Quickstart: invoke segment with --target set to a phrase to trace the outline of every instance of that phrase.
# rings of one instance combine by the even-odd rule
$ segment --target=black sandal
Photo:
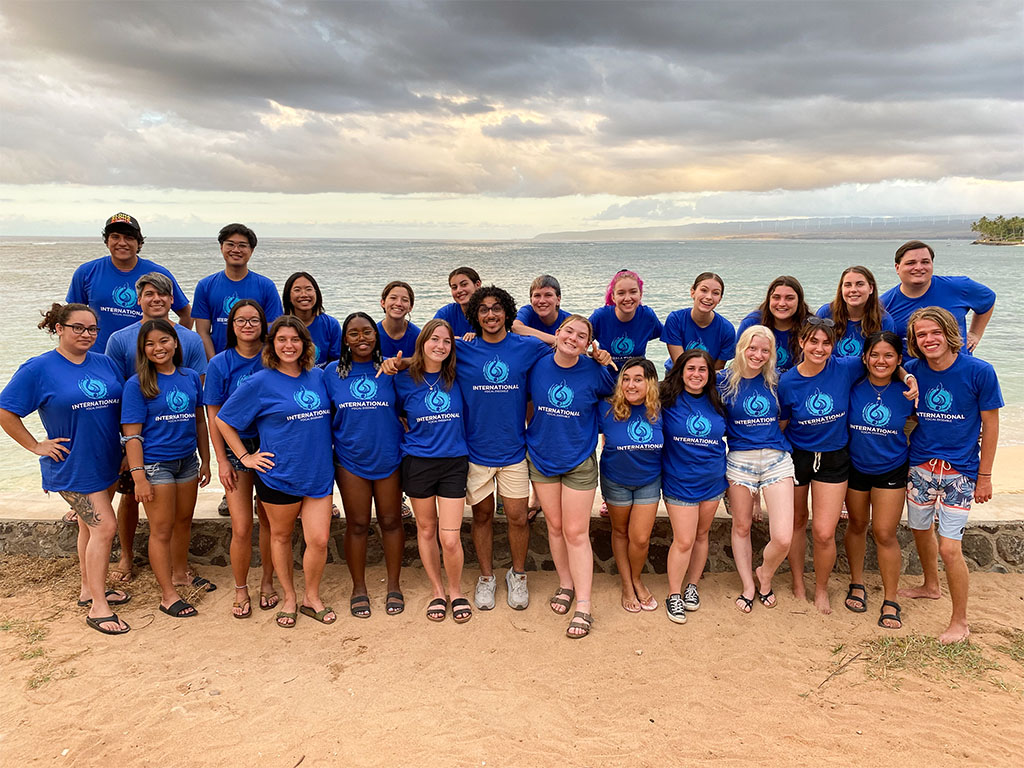
[[[902,629],[901,610],[901,606],[896,602],[887,600],[883,600],[880,618],[878,621],[878,626],[885,629],[896,630]],[[900,626],[896,627],[891,627],[884,624],[884,620],[890,620],[898,622]],[[885,613],[886,606],[896,609],[894,613]]]
[[[404,610],[405,605],[403,593],[396,591],[388,592],[386,596],[386,613],[389,615],[396,615],[402,613]]]
[[[736,599],[736,601],[742,601],[744,608],[741,608],[737,603],[736,607],[742,614],[749,614],[752,612],[753,598],[747,598],[741,593]]]
[[[429,603],[426,611],[426,615],[429,621],[440,622],[446,619],[448,603],[447,598],[435,598]]]
[[[460,624],[468,622],[472,617],[472,609],[468,600],[464,598],[458,598],[451,601],[453,621]]]
[[[772,589],[770,589],[768,593],[761,594],[758,590],[757,597],[763,606],[770,609],[776,607],[777,603],[777,600]]]
[[[350,600],[350,612],[353,617],[364,619],[370,618],[371,612],[370,598],[366,595],[355,595]]]
[[[867,611],[867,600],[866,602],[867,590],[863,584],[850,583],[844,603],[845,607],[852,612],[859,613],[863,613]],[[856,588],[863,592],[864,597],[860,597],[852,593]],[[850,601],[857,603],[860,607],[851,607]]]
[[[170,616],[177,618],[191,618],[197,616],[198,612],[193,605],[180,599],[168,607],[159,606],[160,611]],[[189,613],[189,608],[192,611]]]

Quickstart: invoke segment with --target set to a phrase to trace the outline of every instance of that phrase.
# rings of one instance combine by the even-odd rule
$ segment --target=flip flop
[[[231,616],[237,619],[246,619],[252,616],[251,603],[251,599],[247,598],[242,603],[234,602],[231,608],[245,608],[244,612],[236,614],[233,610]]]
[[[770,609],[775,607],[778,604],[773,591],[771,588],[768,593],[763,594],[758,591],[757,596],[762,605]]]
[[[567,589],[559,587],[549,602],[549,606],[553,612],[559,615],[564,615],[568,614],[572,602],[575,597],[575,593],[574,589]],[[559,611],[556,606],[563,609]]]
[[[882,604],[882,611],[878,621],[878,626],[885,629],[894,630],[902,630],[901,609],[900,604],[894,601],[884,600]],[[900,627],[891,627],[884,624],[884,620],[891,620],[899,622]],[[895,609],[895,613],[885,613],[885,607],[890,607]]]
[[[112,614],[111,616],[95,618],[86,616],[86,624],[97,631],[107,635],[117,635],[124,634],[130,631],[130,627],[126,623],[124,629],[119,628],[115,630],[105,629],[102,625],[106,623],[116,623],[120,625],[121,622],[116,614]]]
[[[127,604],[132,598],[129,594],[121,590],[107,590],[105,593],[108,605],[117,606]],[[93,601],[90,597],[90,599],[77,601],[77,607],[88,607],[92,605]],[[123,594],[124,598],[111,599],[111,595]]]
[[[736,598],[737,606],[737,610],[744,614],[751,614],[753,603],[753,598],[747,598],[741,594]],[[739,602],[742,601],[744,607],[740,607]]]
[[[180,599],[168,607],[159,606],[160,611],[170,616],[177,618],[192,618],[198,615],[198,610],[197,612],[192,604]],[[185,612],[189,609],[193,609],[191,613]]]
[[[852,612],[859,613],[864,613],[867,609],[867,604],[866,600],[867,592],[865,586],[861,584],[850,583],[844,603],[845,607]],[[861,590],[865,596],[862,597],[852,594],[855,589]],[[851,607],[850,600],[859,605],[857,607]]]
[[[333,624],[337,619],[337,615],[332,619],[326,619],[328,614],[334,613],[333,609],[328,606],[320,611],[316,611],[312,606],[303,605],[299,607],[299,612],[324,624]]]
[[[386,598],[386,611],[388,615],[396,615],[402,613],[405,607],[404,596],[401,592],[395,591],[391,592],[388,592]]]
[[[218,586],[207,579],[200,576],[195,576],[191,581],[191,586],[198,588],[204,589],[204,591],[208,593],[216,590]]]
[[[444,620],[447,614],[448,602],[446,598],[434,598],[428,605],[426,613],[428,620],[436,622],[440,622]]]
[[[292,612],[278,611],[275,617],[275,620],[278,626],[285,629],[295,628],[297,616],[297,612]],[[290,623],[282,623],[281,618],[290,619]]]
[[[579,611],[575,611],[566,632],[567,637],[571,639],[580,639],[589,635],[593,622],[593,618],[591,614],[586,613]],[[584,630],[576,633],[570,632],[572,629]]]
[[[532,506],[528,507],[527,520],[528,523],[532,523],[537,517],[543,511],[541,506],[537,505],[536,506]]]
[[[640,600],[639,602],[640,606],[643,611],[655,611],[658,607],[658,603],[656,599],[652,594],[647,601]]]
[[[128,572],[120,569],[111,569],[109,572],[109,577],[113,580],[120,583],[127,583],[132,581],[135,578],[134,569],[130,569]]]
[[[464,598],[458,598],[451,601],[453,621],[460,624],[468,622],[472,617],[472,609],[468,600]]]
[[[275,592],[268,593],[260,592],[259,601],[260,609],[265,611],[274,609],[280,601],[279,595]]]
[[[364,619],[370,618],[371,614],[370,598],[366,595],[355,595],[350,600],[350,612],[353,617]]]

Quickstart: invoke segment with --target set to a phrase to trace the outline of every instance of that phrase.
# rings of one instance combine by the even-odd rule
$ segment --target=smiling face
[[[98,334],[98,327],[96,318],[90,311],[79,310],[70,313],[65,324],[57,324],[56,329],[59,346],[67,352],[74,354],[84,354],[94,345]],[[80,329],[81,333],[75,332]]]
[[[401,286],[395,286],[381,301],[381,306],[384,310],[386,315],[391,318],[397,320],[402,320],[408,315],[412,308],[412,300],[407,289]]]
[[[921,288],[929,284],[933,275],[933,260],[929,251],[925,247],[913,250],[907,251],[896,266],[896,270],[902,284],[908,287]]]
[[[292,366],[297,364],[303,353],[303,342],[296,329],[288,326],[281,326],[278,330],[272,341],[274,349],[279,360],[282,365]]]
[[[530,300],[532,308],[539,317],[546,322],[549,322],[555,318],[560,308],[561,298],[552,287],[542,287],[531,292]]]
[[[843,276],[841,287],[841,293],[844,301],[848,307],[863,307],[867,302],[873,291],[872,287],[866,276],[858,272],[852,271]]]
[[[799,298],[796,291],[791,287],[783,285],[779,285],[772,292],[769,298],[769,311],[776,321],[788,321],[792,319],[797,310],[799,303]]]
[[[220,246],[222,255],[225,261],[226,266],[239,267],[243,267],[247,265],[252,255],[252,249],[248,239],[245,235],[239,234],[233,234],[228,236]]]
[[[371,358],[377,339],[376,326],[361,317],[355,317],[348,323],[345,333],[344,343],[350,348],[354,362],[368,362]]]
[[[887,342],[879,341],[868,350],[864,356],[864,362],[868,370],[869,378],[878,383],[891,381],[892,377],[900,363],[901,359],[900,351]]]
[[[465,307],[471,296],[480,286],[480,282],[473,282],[467,275],[459,273],[452,277],[449,284],[453,300],[461,306]]]
[[[292,284],[289,293],[289,298],[292,305],[298,312],[305,313],[311,313],[315,307],[317,299],[316,295],[316,291],[310,280],[304,277],[298,277]]]
[[[453,339],[447,328],[443,326],[437,326],[423,344],[423,354],[427,361],[438,366],[446,360],[451,353],[453,344]]]
[[[259,314],[256,308],[245,304],[234,312],[233,327],[236,337],[239,342],[254,342],[259,340],[262,332],[262,325]]]
[[[696,395],[700,395],[708,382],[710,373],[706,361],[701,357],[694,357],[685,361],[682,377],[685,389],[689,394]]]
[[[640,304],[641,300],[641,293],[638,282],[634,279],[629,277],[624,277],[617,281],[613,290],[612,295],[613,304],[618,312],[625,315],[632,315]]]
[[[703,314],[711,313],[718,305],[722,301],[723,291],[722,285],[717,281],[713,279],[704,279],[696,287],[691,289],[690,294],[694,302],[694,309]]]
[[[495,337],[503,337],[505,332],[506,314],[501,302],[496,297],[488,296],[481,301],[478,306],[477,317],[486,340],[491,340]]]
[[[147,359],[159,369],[173,364],[173,358],[177,343],[173,336],[165,331],[157,330],[147,332],[144,344],[144,353]]]
[[[584,353],[591,340],[589,328],[583,322],[576,320],[571,320],[564,323],[555,333],[555,344],[556,350],[567,356],[575,357]]]
[[[939,362],[952,352],[940,324],[926,319],[920,319],[915,322],[913,326],[914,339],[922,355],[930,362]]]
[[[648,383],[642,366],[633,366],[624,370],[620,380],[620,384],[624,398],[631,405],[640,405],[645,402],[648,392]]]
[[[752,336],[749,347],[743,352],[747,370],[751,373],[757,374],[770,359],[771,355],[771,346],[768,340],[762,336]]]
[[[131,263],[137,256],[139,245],[138,241],[134,235],[114,231],[109,233],[106,237],[106,245],[113,260],[120,263]]]
[[[145,284],[141,292],[138,297],[138,302],[143,314],[143,320],[156,319],[162,319],[167,317],[171,307],[172,297],[161,293],[152,284]]]
[[[816,366],[823,366],[831,355],[833,348],[833,344],[828,335],[825,331],[819,329],[814,331],[806,338],[800,341],[800,345],[805,360]]]

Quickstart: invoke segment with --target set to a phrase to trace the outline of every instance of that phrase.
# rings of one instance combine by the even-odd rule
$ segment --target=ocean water
[[[300,269],[315,275],[322,289],[326,310],[340,320],[357,309],[380,318],[379,292],[391,278],[409,281],[417,295],[412,319],[419,325],[450,299],[446,276],[459,265],[477,268],[485,284],[493,283],[509,290],[519,304],[528,303],[528,285],[537,274],[552,273],[562,284],[563,308],[587,315],[601,304],[610,277],[621,268],[634,269],[644,280],[644,301],[663,319],[673,310],[692,305],[688,291],[697,273],[714,270],[724,278],[727,290],[718,311],[736,324],[763,300],[767,285],[778,274],[792,274],[801,281],[813,310],[833,299],[841,270],[856,263],[873,270],[883,292],[897,282],[892,260],[898,241],[819,241],[755,240],[591,243],[343,240],[327,239],[277,239],[261,241],[249,266],[282,285],[289,274]],[[63,298],[76,265],[107,254],[100,237],[85,239],[37,238],[0,238],[0,386],[6,383],[21,362],[54,346],[48,334],[36,328],[40,310]],[[1024,248],[971,246],[967,241],[933,242],[938,274],[965,274],[996,289],[996,310],[978,352],[996,367],[1007,406],[1001,413],[1001,444],[1024,444],[1024,363],[1014,326],[1024,315],[1024,294],[1019,285]],[[215,238],[205,239],[149,239],[140,254],[170,269],[190,298],[199,279],[224,267]],[[38,459],[0,434],[0,493],[39,488]],[[664,344],[652,342],[648,355],[660,363],[665,357]],[[32,417],[25,422],[36,435],[42,434],[38,420]]]

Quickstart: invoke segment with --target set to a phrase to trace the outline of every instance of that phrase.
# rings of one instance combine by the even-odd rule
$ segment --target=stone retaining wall
[[[969,524],[963,540],[963,550],[970,569],[995,572],[1024,572],[1024,521]],[[0,554],[27,554],[44,557],[61,557],[75,554],[77,526],[54,521],[0,520]],[[191,559],[194,563],[221,566],[229,565],[230,526],[225,518],[195,520],[192,533]],[[729,518],[716,518],[711,529],[707,570],[713,572],[733,571]],[[606,519],[594,517],[591,528],[596,571],[616,574],[610,540],[610,524]],[[647,570],[664,574],[671,538],[669,519],[658,517],[652,533]],[[532,525],[531,541],[527,570],[554,570],[548,545],[544,517],[540,516]],[[921,568],[909,529],[901,524],[898,537],[902,548],[904,573],[921,574]],[[498,517],[495,523],[494,568],[507,568],[510,562],[504,518]],[[332,526],[327,558],[330,564],[344,561],[343,539],[345,526],[344,520],[334,520]],[[404,565],[419,565],[414,521],[407,520]],[[371,525],[368,541],[368,563],[382,563],[383,553],[377,528]],[[463,523],[462,534],[468,571],[473,569],[476,560],[468,517]],[[136,562],[145,562],[148,528],[144,516],[139,525],[136,541]],[[752,528],[752,541],[755,558],[768,540],[767,523],[757,523]],[[837,530],[838,572],[849,572],[842,544],[846,523],[841,521]],[[867,539],[866,570],[877,571],[874,543],[870,534]],[[293,545],[296,568],[301,568],[302,541],[300,520]],[[253,525],[254,565],[261,564],[257,543],[257,525]],[[807,551],[807,571],[812,571],[812,543],[809,536]],[[119,552],[116,538],[114,560]]]

